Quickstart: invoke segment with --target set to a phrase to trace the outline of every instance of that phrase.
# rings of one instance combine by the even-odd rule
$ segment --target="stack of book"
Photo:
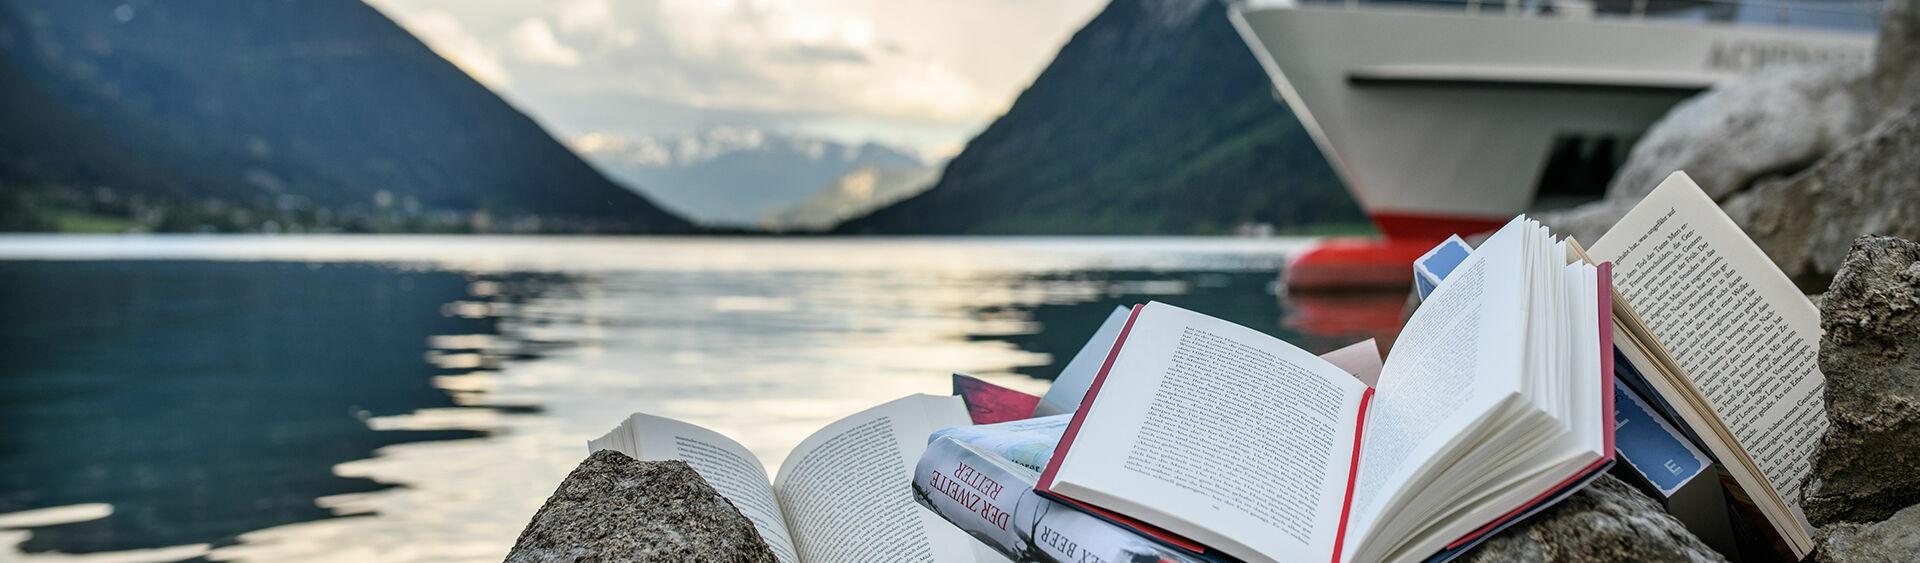
[[[1819,324],[1811,305],[1689,179],[1676,173],[1588,250],[1521,216],[1473,248],[1453,239],[1415,265],[1423,300],[1383,360],[1370,340],[1320,357],[1252,329],[1159,302],[1118,309],[1063,371],[1045,397],[1033,397],[955,375],[955,397],[909,396],[837,421],[799,444],[769,482],[757,459],[730,439],[684,423],[637,413],[591,445],[647,459],[684,459],[751,518],[782,561],[928,560],[933,561],[1443,561],[1564,498],[1608,470],[1630,478],[1734,559],[1803,558],[1812,547],[1807,525],[1796,506],[1806,460],[1825,423],[1814,356]]]

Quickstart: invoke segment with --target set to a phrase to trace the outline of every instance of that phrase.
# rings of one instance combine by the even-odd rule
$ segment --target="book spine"
[[[980,541],[1015,561],[1105,562],[1149,561],[1200,562],[1205,560],[1168,548],[1134,533],[1036,494],[1033,488],[1037,474],[957,440],[945,437],[934,440],[923,454],[915,470],[912,488],[915,500]]]

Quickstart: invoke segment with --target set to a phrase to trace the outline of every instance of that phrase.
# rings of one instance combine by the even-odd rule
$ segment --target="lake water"
[[[1275,274],[1306,239],[1148,238],[591,238],[366,236],[266,237],[241,236],[107,237],[9,235],[0,243],[0,559],[213,560],[498,561],[541,502],[586,452],[584,444],[636,410],[681,419],[733,436],[772,467],[807,434],[837,418],[909,393],[949,393],[951,373],[962,372],[1037,394],[1114,306],[1157,299],[1235,321],[1320,352],[1392,329],[1405,295],[1292,298],[1275,289]]]

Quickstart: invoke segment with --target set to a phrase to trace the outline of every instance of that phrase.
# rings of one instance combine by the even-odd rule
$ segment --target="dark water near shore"
[[[101,553],[137,559],[498,560],[526,519],[584,452],[584,443],[634,410],[681,418],[735,437],[772,466],[806,434],[833,419],[910,392],[946,393],[949,373],[960,370],[1037,394],[1113,306],[1158,299],[1234,320],[1320,351],[1359,339],[1398,312],[1400,295],[1304,303],[1275,293],[1274,273],[1303,241],[1290,239],[887,239],[831,240],[350,237],[0,238],[0,518],[0,554]]]

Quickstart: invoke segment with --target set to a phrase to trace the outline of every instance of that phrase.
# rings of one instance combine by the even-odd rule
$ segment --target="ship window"
[[[1828,0],[1776,0],[1754,1],[1704,0],[1595,0],[1595,12],[1604,15],[1679,21],[1733,23],[1738,24],[1870,31],[1879,28],[1879,17],[1885,0],[1854,0],[1843,2]]]
[[[1303,4],[1339,4],[1352,8],[1381,5],[1429,7],[1438,10],[1455,10],[1506,17],[1517,14],[1533,17],[1570,17],[1583,19],[1594,17],[1704,22],[1740,25],[1871,31],[1878,29],[1881,12],[1886,0],[1297,0]]]
[[[1632,144],[1632,139],[1612,134],[1562,133],[1555,136],[1547,162],[1538,181],[1530,211],[1535,212],[1572,207],[1603,198],[1607,186]]]

